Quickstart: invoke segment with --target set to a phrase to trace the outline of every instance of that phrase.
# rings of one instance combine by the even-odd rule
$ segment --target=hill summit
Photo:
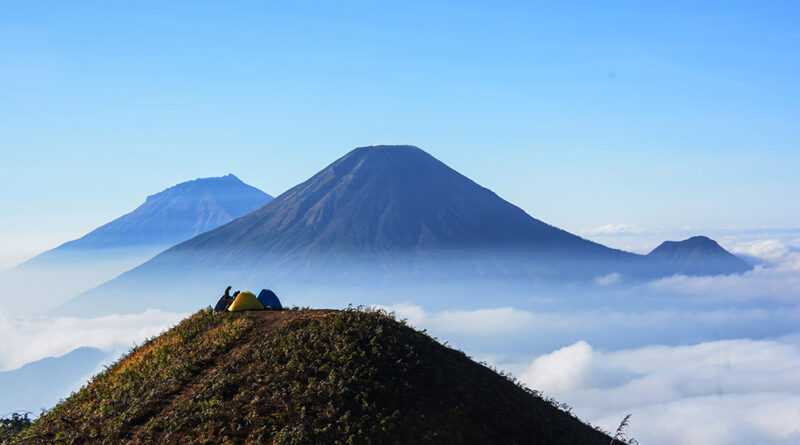
[[[610,437],[586,425],[547,401],[457,351],[443,346],[383,312],[311,310],[263,311],[215,315],[201,311],[163,334],[139,346],[36,421],[15,443],[377,443],[458,443],[609,444]]]
[[[682,241],[665,241],[653,250],[647,256],[674,267],[676,272],[693,275],[707,275],[739,273],[752,269],[751,265],[744,260],[732,254],[719,245],[716,241],[704,236],[695,236]]]

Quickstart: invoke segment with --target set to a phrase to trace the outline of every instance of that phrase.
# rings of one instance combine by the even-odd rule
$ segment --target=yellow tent
[[[261,310],[265,308],[261,305],[254,294],[248,291],[244,291],[239,293],[233,303],[228,307],[228,311],[233,312],[239,311],[254,310]]]

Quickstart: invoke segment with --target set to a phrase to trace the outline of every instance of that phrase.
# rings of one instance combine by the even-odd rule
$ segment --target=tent
[[[234,301],[227,310],[231,312],[251,310],[261,310],[265,308],[259,303],[254,294],[248,291],[240,292]]]
[[[280,301],[277,296],[274,292],[268,289],[262,289],[258,295],[257,299],[259,303],[265,307],[270,307],[277,310],[282,310],[282,306]]]

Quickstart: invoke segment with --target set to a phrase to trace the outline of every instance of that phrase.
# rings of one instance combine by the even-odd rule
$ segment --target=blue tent
[[[270,307],[278,310],[282,310],[282,306],[280,301],[277,296],[274,292],[268,289],[262,289],[257,297],[258,301],[265,307]]]

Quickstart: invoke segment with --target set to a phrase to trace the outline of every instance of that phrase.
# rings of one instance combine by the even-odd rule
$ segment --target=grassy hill
[[[612,439],[501,375],[383,313],[357,310],[289,310],[278,312],[264,311],[214,315],[201,310],[170,330],[136,348],[36,421],[11,443],[184,443],[189,444],[256,443],[457,443],[608,444]]]

